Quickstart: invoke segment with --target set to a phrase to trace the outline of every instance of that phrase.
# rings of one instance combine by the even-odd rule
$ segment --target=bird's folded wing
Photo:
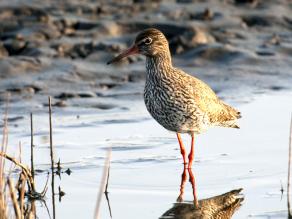
[[[216,125],[228,126],[230,127],[239,128],[236,124],[236,119],[240,118],[240,112],[228,105],[221,101],[214,92],[207,84],[200,80],[196,78],[189,75],[187,75],[187,77],[191,77],[187,80],[190,83],[186,86],[190,86],[192,91],[193,98],[195,99],[196,103],[200,110],[208,115],[210,122]]]

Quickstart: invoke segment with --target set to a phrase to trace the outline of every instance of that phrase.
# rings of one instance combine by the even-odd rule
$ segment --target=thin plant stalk
[[[109,180],[110,174],[110,161],[108,164],[108,170],[106,184],[104,193],[107,201],[109,211],[110,215],[111,219],[112,217],[112,213],[111,209],[110,202],[108,194],[109,194],[108,189]]]
[[[9,178],[8,179],[7,183],[8,181],[9,190],[13,206],[13,207],[15,214],[16,218],[18,219],[22,219],[23,217],[21,215],[21,211],[19,207],[15,191],[14,186],[13,180]]]
[[[20,176],[21,182],[19,194],[19,202],[21,213],[21,215],[24,215],[24,206],[25,190],[25,186],[27,178],[26,177],[22,172]]]
[[[5,163],[5,159],[1,156],[0,157],[0,218],[3,219],[7,217],[7,211],[8,213],[7,204],[7,195],[5,194],[5,190],[6,182],[4,172]],[[7,151],[8,141],[8,111],[9,105],[10,93],[7,93],[6,96],[6,104],[4,116],[3,122],[4,120],[3,131],[1,148],[1,152],[5,153]]]
[[[50,145],[50,150],[51,164],[51,168],[52,180],[51,184],[52,194],[52,199],[53,213],[53,217],[54,219],[56,218],[55,203],[55,198],[54,179],[54,155],[53,146],[52,129],[52,112],[51,101],[51,97],[48,98],[49,104],[49,127]]]
[[[5,153],[7,149],[8,141],[8,111],[9,103],[10,93],[7,93],[6,100],[6,106],[4,116],[3,122],[4,120],[3,131],[1,148],[1,152]],[[2,194],[4,194],[4,187],[5,183],[4,174],[5,158],[4,160],[3,157],[0,156],[0,194],[2,200]],[[4,195],[3,196],[4,198]]]
[[[12,162],[17,166],[21,168],[23,172],[29,180],[27,181],[29,182],[28,185],[29,185],[31,190],[34,191],[35,191],[35,187],[34,182],[32,178],[30,170],[23,164],[19,162],[16,158],[12,157],[5,153],[1,151],[0,152],[0,157],[4,158]]]
[[[111,148],[107,151],[107,155],[104,164],[103,172],[100,186],[97,198],[95,210],[94,217],[94,219],[100,219],[100,215],[99,217],[100,212],[100,208],[102,197],[102,196],[106,190],[107,186],[107,178],[109,171],[108,171],[110,163],[111,157]]]
[[[30,120],[31,134],[31,172],[33,180],[34,178],[34,161],[33,146],[34,144],[33,139],[33,135],[34,131],[33,126],[33,115],[31,112],[30,116]]]
[[[288,167],[288,172],[287,189],[287,200],[288,214],[288,218],[291,219],[292,219],[292,215],[290,201],[290,182],[291,176],[290,178],[291,166],[291,158],[292,142],[292,115],[291,118],[290,127],[289,144],[289,150]]]

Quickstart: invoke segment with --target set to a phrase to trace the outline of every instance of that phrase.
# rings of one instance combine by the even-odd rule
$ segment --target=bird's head
[[[168,42],[166,38],[162,32],[157,29],[153,28],[149,28],[139,33],[136,38],[133,45],[128,49],[107,63],[108,64],[119,61],[120,60],[125,57],[135,54],[142,54],[146,56],[152,57],[162,53],[169,52],[169,47]]]

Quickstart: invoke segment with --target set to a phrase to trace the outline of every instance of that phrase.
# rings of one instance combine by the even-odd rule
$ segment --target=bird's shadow
[[[244,199],[242,193],[242,188],[238,189],[232,190],[223,194],[204,199],[198,200],[197,196],[196,187],[195,176],[192,171],[192,169],[186,169],[185,167],[181,176],[181,182],[179,195],[177,199],[172,208],[166,211],[159,219],[211,219],[227,219],[231,218],[234,213],[240,208]],[[185,190],[184,190],[187,179],[187,175],[189,175],[189,181],[192,187],[193,201],[184,201],[183,199]]]

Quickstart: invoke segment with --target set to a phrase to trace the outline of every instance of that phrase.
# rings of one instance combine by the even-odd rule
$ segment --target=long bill
[[[112,63],[117,62],[122,59],[126,57],[134,54],[138,54],[139,52],[138,48],[135,44],[128,49],[123,52],[119,55],[114,58],[108,62],[107,61],[107,65],[111,64]]]

